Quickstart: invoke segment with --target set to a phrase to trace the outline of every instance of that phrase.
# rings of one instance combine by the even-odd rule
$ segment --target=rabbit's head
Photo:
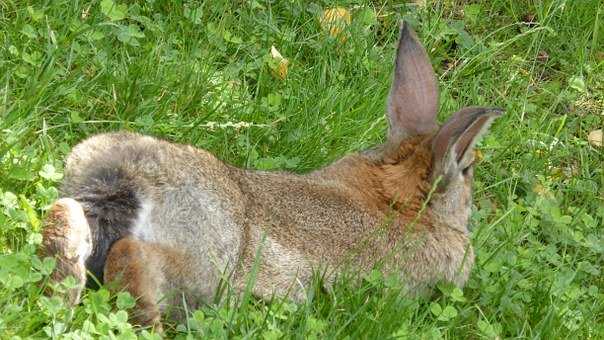
[[[467,232],[467,224],[470,213],[473,175],[474,147],[481,134],[487,130],[491,122],[503,112],[499,109],[484,107],[466,107],[455,113],[440,128],[436,120],[439,98],[437,80],[426,52],[407,23],[403,23],[395,61],[395,69],[387,107],[387,115],[389,122],[389,130],[386,143],[368,154],[381,165],[381,180],[385,198],[403,205],[415,202],[416,208],[405,209],[412,213],[417,213],[422,200],[429,200],[429,212],[431,221],[435,219],[463,232]]]

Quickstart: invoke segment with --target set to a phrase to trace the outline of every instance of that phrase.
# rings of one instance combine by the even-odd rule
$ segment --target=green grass
[[[588,145],[587,133],[604,125],[604,6],[597,0],[506,1],[500,0],[428,2],[426,7],[394,2],[339,1],[353,14],[344,42],[325,33],[318,19],[324,9],[337,5],[329,2],[285,1],[130,1],[112,9],[107,1],[30,1],[4,0],[0,6],[0,338],[59,337],[152,337],[149,332],[132,327],[125,321],[133,301],[126,295],[112,297],[106,290],[88,291],[83,303],[74,310],[40,294],[53,263],[36,259],[34,252],[40,241],[40,221],[49,204],[56,199],[62,172],[62,161],[73,144],[96,132],[127,128],[208,149],[226,161],[244,167],[304,172],[324,165],[348,153],[379,143],[385,134],[384,105],[388,90],[399,19],[408,18],[427,47],[441,84],[441,120],[464,105],[489,105],[505,107],[506,115],[498,120],[480,146],[484,157],[477,167],[473,238],[478,260],[464,292],[443,285],[431,300],[414,300],[399,296],[398,285],[374,272],[356,284],[341,282],[331,296],[317,291],[307,303],[247,301],[243,303],[225,302],[192,312],[188,323],[165,325],[172,337],[300,338],[604,338],[604,149]],[[282,81],[271,74],[269,51],[273,44],[290,62],[287,77]]]

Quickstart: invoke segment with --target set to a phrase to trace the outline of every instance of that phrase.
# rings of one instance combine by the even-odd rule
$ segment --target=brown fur
[[[157,298],[162,284],[164,280],[164,276],[161,270],[163,262],[158,252],[155,252],[147,245],[134,239],[126,238],[115,243],[111,249],[108,256],[105,268],[105,280],[112,283],[114,289],[124,289],[130,292],[133,296],[137,298],[136,311],[133,319],[139,324],[153,326],[157,331],[161,331],[160,314]]]

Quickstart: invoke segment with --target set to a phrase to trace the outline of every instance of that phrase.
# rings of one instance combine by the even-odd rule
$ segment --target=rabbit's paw
[[[39,253],[42,256],[54,257],[57,262],[56,267],[50,278],[56,282],[60,282],[68,276],[72,276],[76,279],[77,287],[72,289],[68,292],[68,299],[71,304],[78,304],[81,292],[84,287],[86,280],[86,274],[85,261],[92,251],[91,236],[91,232],[81,205],[76,200],[69,198],[62,198],[55,202],[48,213],[44,223],[42,246]]]

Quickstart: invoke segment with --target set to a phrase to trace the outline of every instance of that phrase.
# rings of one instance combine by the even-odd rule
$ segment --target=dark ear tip
[[[412,36],[412,28],[411,28],[409,23],[405,20],[403,20],[401,21],[400,30],[400,39],[401,41],[408,38]]]

